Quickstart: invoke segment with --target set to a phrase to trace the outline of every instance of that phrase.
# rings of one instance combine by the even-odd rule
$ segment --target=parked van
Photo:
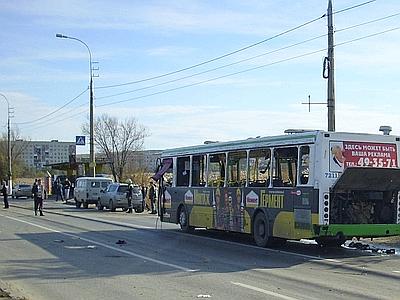
[[[75,184],[74,197],[75,203],[77,208],[80,208],[82,204],[84,208],[88,208],[88,204],[97,204],[100,198],[100,191],[106,189],[108,185],[112,183],[112,179],[104,177],[81,177],[77,179]]]

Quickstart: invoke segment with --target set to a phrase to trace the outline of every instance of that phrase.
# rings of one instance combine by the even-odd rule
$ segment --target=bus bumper
[[[329,225],[314,225],[314,229],[315,237],[336,237],[340,236],[349,238],[356,237],[376,237],[391,236],[400,235],[400,224],[333,224]]]

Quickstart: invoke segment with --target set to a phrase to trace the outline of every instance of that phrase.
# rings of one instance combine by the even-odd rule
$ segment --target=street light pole
[[[0,93],[1,96],[6,100],[7,104],[7,113],[8,119],[7,123],[8,137],[7,145],[8,151],[8,193],[11,194],[12,190],[12,170],[11,155],[10,136],[10,112],[11,114],[10,108],[10,104],[7,98],[4,94]]]
[[[93,77],[92,70],[93,72],[92,65],[92,55],[90,49],[86,43],[81,40],[77,38],[68,36],[61,34],[56,34],[57,39],[58,38],[63,38],[68,39],[75,40],[79,42],[84,45],[87,49],[89,54],[89,65],[90,83],[90,87],[89,85],[90,91],[90,162],[89,166],[92,170],[91,175],[95,178],[96,172],[95,154],[94,149],[94,123],[93,102]]]

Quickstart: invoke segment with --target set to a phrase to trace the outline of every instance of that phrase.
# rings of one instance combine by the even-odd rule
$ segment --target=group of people
[[[155,203],[156,199],[156,195],[155,188],[153,182],[150,182],[150,185],[148,193],[150,205],[145,201],[147,193],[147,188],[143,186],[142,185],[141,193],[142,191],[143,202],[148,212],[149,210],[151,214],[155,214],[157,213]],[[133,186],[132,181],[131,179],[128,179],[128,189],[127,193],[128,207],[127,213],[133,213],[132,206]]]
[[[47,196],[47,191],[42,183],[41,179],[35,179],[34,183],[32,187],[32,193],[34,201],[34,212],[36,216],[39,211],[39,216],[44,216],[43,211],[43,201]],[[149,189],[142,187],[142,194],[145,207],[151,214],[157,214],[156,205],[156,192],[154,183],[150,182]],[[57,202],[59,197],[63,200],[67,200],[69,196],[70,192],[71,184],[67,178],[63,186],[59,180],[55,181],[56,195],[56,200]],[[132,214],[132,207],[133,185],[131,180],[129,178],[128,183],[128,190],[127,194],[128,204],[128,208],[127,212]],[[5,181],[3,180],[2,185],[0,192],[2,193],[4,201],[4,207],[5,209],[9,208],[8,197],[8,189]],[[148,192],[149,203],[145,200]]]
[[[59,178],[56,178],[58,179],[54,182],[54,186],[56,197],[56,201],[58,201],[60,197],[61,202],[62,201],[70,199],[70,193],[72,185],[68,178],[65,179],[64,184],[61,182]]]

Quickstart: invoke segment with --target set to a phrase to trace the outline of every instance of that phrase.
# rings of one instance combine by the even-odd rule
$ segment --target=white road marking
[[[292,298],[294,297],[287,296],[274,292],[263,289],[253,286],[237,282],[231,282],[231,284],[235,285],[252,290],[265,294],[271,296],[282,299],[289,300],[297,300],[297,298]]]
[[[126,250],[112,246],[93,240],[81,237],[80,236],[64,232],[54,229],[33,223],[16,218],[0,214],[0,216],[19,222],[23,223],[43,229],[52,232],[58,233],[72,238],[76,238],[93,244],[122,253],[135,257],[149,261],[158,264],[166,266],[186,272],[195,272],[199,270],[189,269],[178,265],[169,263],[156,259],[139,254]]]
[[[400,271],[396,271],[398,270],[392,272],[396,273],[400,273]]]

